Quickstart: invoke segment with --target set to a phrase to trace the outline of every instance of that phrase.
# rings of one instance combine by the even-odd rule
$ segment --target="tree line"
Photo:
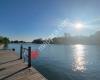
[[[5,48],[7,46],[10,41],[9,38],[1,36],[0,37],[0,45],[3,44],[4,44]]]
[[[36,39],[32,41],[32,43],[41,44],[45,43],[56,44],[93,44],[100,45],[100,31],[98,31],[94,34],[89,36],[72,36],[69,34],[65,33],[64,36],[59,37],[55,37],[51,39],[43,40],[40,38],[41,39]]]
[[[43,40],[42,38],[35,39],[30,43],[41,44],[94,44],[98,45],[99,44],[100,46],[100,31],[98,31],[94,34],[89,36],[72,36],[69,34],[65,33],[64,36],[51,38]],[[11,43],[27,43],[25,41],[21,41],[15,40],[16,41],[11,41]]]

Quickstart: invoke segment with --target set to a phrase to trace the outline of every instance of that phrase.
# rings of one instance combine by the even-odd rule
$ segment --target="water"
[[[39,54],[40,54],[38,58],[37,59],[33,59],[32,62],[32,66],[33,66],[42,74],[49,80],[100,80],[100,46],[92,45],[83,45],[77,44],[79,45],[48,45],[44,48],[46,49],[41,50]],[[40,45],[39,44],[35,45],[37,44],[24,44],[24,48],[25,47],[31,46],[33,51],[38,49]],[[9,44],[9,48],[16,48],[16,51],[19,55],[20,44]]]

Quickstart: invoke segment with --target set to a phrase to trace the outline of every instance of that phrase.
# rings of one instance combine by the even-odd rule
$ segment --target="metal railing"
[[[24,49],[23,45],[21,45],[20,50],[20,59],[24,58],[23,57],[23,50],[27,50],[28,52],[28,67],[31,67],[31,47],[25,48]]]

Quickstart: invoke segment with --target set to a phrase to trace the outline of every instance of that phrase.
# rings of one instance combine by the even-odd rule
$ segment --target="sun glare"
[[[75,22],[75,28],[79,30],[83,28],[83,24],[81,22],[77,22],[76,24]]]

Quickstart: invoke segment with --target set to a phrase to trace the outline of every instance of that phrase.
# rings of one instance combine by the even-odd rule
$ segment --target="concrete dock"
[[[27,65],[27,63],[26,65],[22,59],[19,59],[19,58],[16,54],[15,52],[8,50],[0,50],[0,80],[47,80],[44,76],[39,73],[36,69],[32,67],[28,68]]]

